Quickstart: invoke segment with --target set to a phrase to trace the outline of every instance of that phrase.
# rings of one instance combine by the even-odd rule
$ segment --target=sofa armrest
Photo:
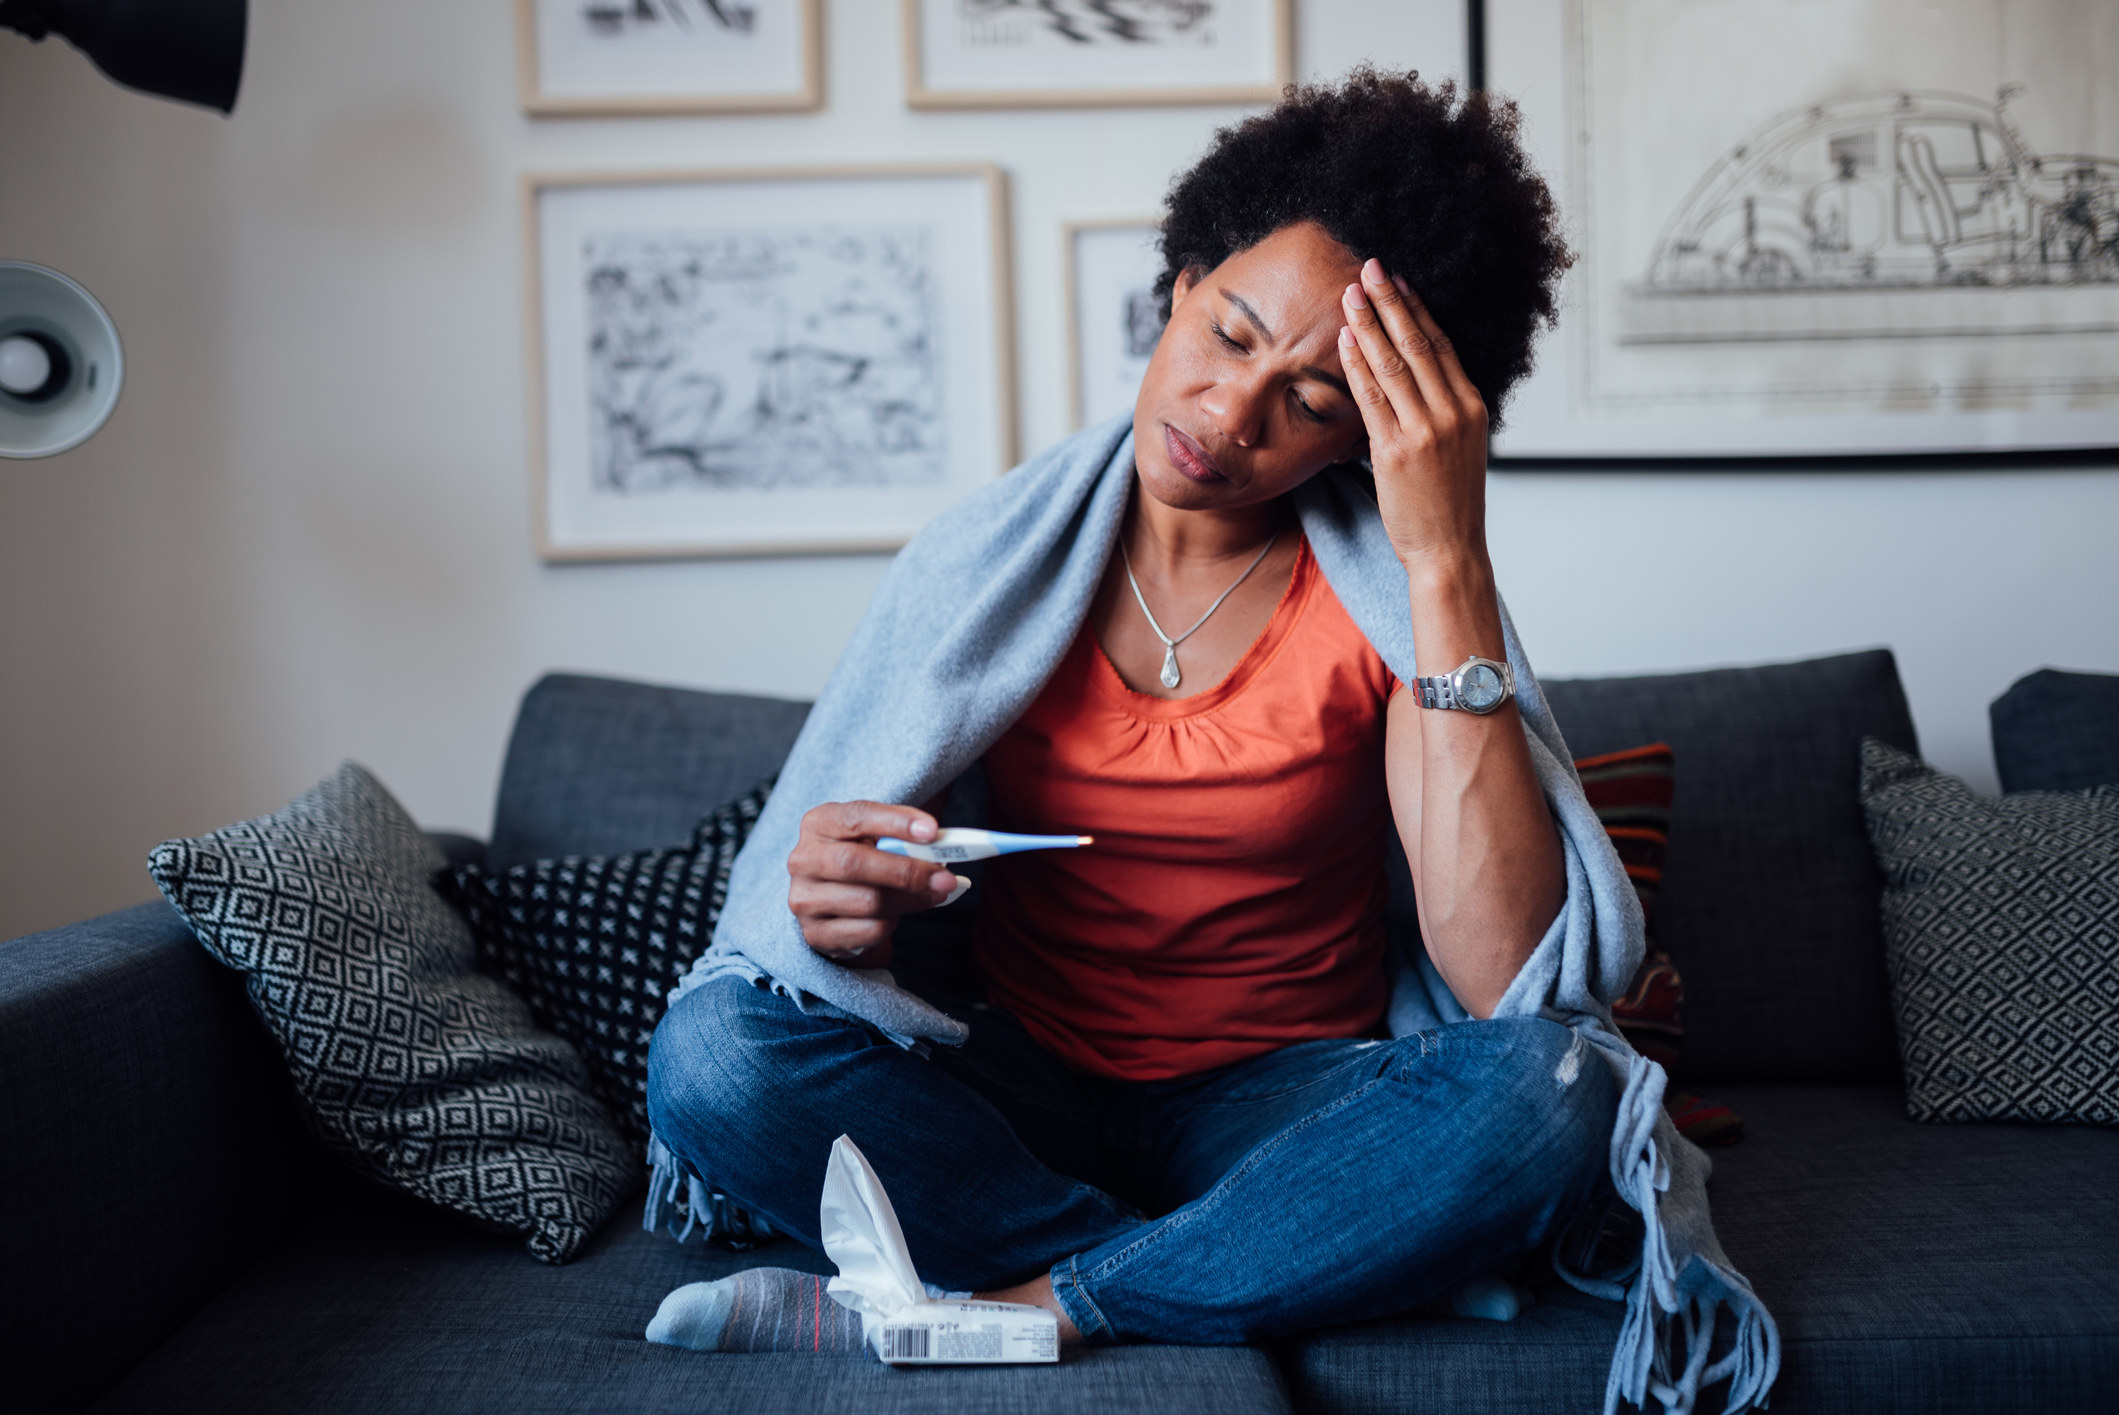
[[[174,910],[159,902],[0,944],[0,1262],[11,1316],[0,1324],[0,1359],[11,1409],[65,1409],[85,1405],[254,1260],[281,1232],[309,1146],[300,1135],[281,1068],[234,975],[210,959]]]

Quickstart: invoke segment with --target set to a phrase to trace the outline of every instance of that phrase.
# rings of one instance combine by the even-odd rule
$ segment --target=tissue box
[[[1056,1316],[1042,1309],[1028,1305],[969,1300],[923,1302],[877,1327],[874,1338],[879,1358],[888,1365],[915,1365],[1057,1363],[1059,1350]]]

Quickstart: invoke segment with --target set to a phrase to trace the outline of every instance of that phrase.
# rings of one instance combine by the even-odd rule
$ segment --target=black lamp
[[[232,113],[240,83],[246,38],[247,0],[0,0],[0,24],[38,41],[55,32],[86,54],[106,75],[123,86]]]

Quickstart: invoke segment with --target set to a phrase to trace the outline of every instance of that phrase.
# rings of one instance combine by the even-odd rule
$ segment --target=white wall
[[[997,159],[1011,174],[1024,451],[1067,431],[1058,229],[1064,220],[1143,213],[1232,109],[916,114],[904,110],[896,0],[834,0],[827,8],[827,109],[798,117],[530,122],[515,108],[511,4],[255,0],[248,81],[233,121],[117,91],[59,42],[0,41],[0,254],[67,269],[108,305],[127,339],[129,388],[112,424],[83,449],[43,463],[0,463],[0,938],[152,896],[141,862],[153,843],[272,808],[350,755],[370,764],[424,822],[484,831],[514,698],[554,666],[791,696],[815,692],[881,571],[875,556],[546,568],[531,553],[526,489],[518,174],[539,169]],[[1786,657],[1882,642],[1897,647],[1924,740],[1936,760],[1991,785],[1983,705],[2015,676],[2044,662],[2119,670],[2119,469],[2032,473],[1504,475],[1494,483],[1494,544],[1517,621],[1545,672],[1624,671]],[[1440,74],[1457,68],[1463,33],[1455,0],[1298,0],[1300,68],[1330,74],[1363,57]]]

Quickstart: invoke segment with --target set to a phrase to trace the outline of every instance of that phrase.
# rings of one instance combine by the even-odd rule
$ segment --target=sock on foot
[[[690,1284],[673,1291],[663,1301],[645,1333],[648,1341],[703,1351],[855,1353],[863,1347],[861,1317],[838,1304],[824,1290],[828,1278],[787,1269],[756,1267],[717,1281]]]

